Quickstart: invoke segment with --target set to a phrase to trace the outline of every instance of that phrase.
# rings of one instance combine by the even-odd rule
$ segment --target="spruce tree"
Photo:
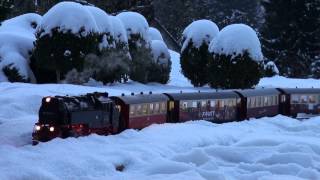
[[[320,20],[319,22],[320,14],[320,0],[270,0],[268,1],[263,1],[263,5],[265,9],[265,22],[262,31],[262,40],[264,55],[269,59],[274,60],[278,67],[281,75],[292,77],[298,77],[303,78],[312,76],[312,68],[311,66],[319,53],[320,45]]]

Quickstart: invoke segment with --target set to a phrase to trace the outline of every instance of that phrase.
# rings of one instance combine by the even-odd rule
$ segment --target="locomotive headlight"
[[[42,126],[36,125],[35,128],[36,131],[40,131],[41,127]]]
[[[51,97],[48,97],[44,100],[48,103],[51,101]]]
[[[50,132],[52,132],[56,129],[53,127],[51,127],[49,128]]]

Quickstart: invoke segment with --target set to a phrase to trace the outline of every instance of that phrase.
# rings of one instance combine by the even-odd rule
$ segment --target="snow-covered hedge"
[[[147,42],[149,42],[149,37],[148,33],[149,25],[145,17],[138,13],[134,12],[123,12],[117,15],[117,16],[122,22],[127,32],[128,39],[130,40],[138,43],[137,45],[140,46],[144,44],[139,44],[139,42],[137,39],[138,38]]]
[[[38,26],[37,31],[39,38],[43,36],[48,35],[52,36],[52,30],[55,29],[62,33],[69,33],[78,35],[83,37],[89,35],[94,32],[94,33],[98,33],[99,29],[93,15],[92,14],[89,9],[82,5],[78,3],[70,2],[61,2],[52,7],[48,12],[44,15],[40,25]]]
[[[38,14],[30,13],[31,14],[26,14],[4,21],[0,27],[0,81],[23,82],[36,82],[33,74],[29,67],[29,63],[30,53],[34,47],[33,43],[36,39],[34,34],[36,27],[40,22],[42,17]]]
[[[150,73],[149,81],[152,82],[159,82],[163,84],[166,84],[169,80],[169,76],[171,69],[171,59],[169,51],[167,46],[163,41],[159,40],[153,40],[151,43],[151,47],[153,59],[153,63],[151,64]]]
[[[199,20],[194,22],[187,26],[183,33],[182,39],[183,45],[181,51],[181,56],[180,58],[181,62],[182,72],[191,82],[195,86],[202,86],[208,83],[208,65],[211,55],[208,49],[211,40],[216,37],[219,32],[217,25],[213,22],[208,20]]]
[[[162,36],[159,30],[153,27],[150,27],[148,30],[148,34],[150,39],[153,40],[157,40],[164,41]]]
[[[187,47],[190,42],[191,41],[192,41],[193,47],[200,48],[200,46],[204,43],[209,45],[213,38],[216,37],[219,32],[219,29],[217,25],[213,22],[209,20],[204,20],[199,20],[195,21],[185,28],[185,30],[183,32],[182,42],[183,40],[182,52]]]
[[[211,87],[218,88],[230,88],[234,89],[243,88],[250,88],[254,86],[258,83],[263,72],[261,70],[261,65],[263,58],[261,50],[261,45],[256,33],[252,28],[246,25],[242,24],[235,24],[224,27],[218,34],[217,37],[213,39],[210,45],[209,50],[212,54],[212,58],[209,64],[209,83]]]
[[[58,82],[63,79],[67,73],[73,69],[75,69],[79,72],[83,70],[83,67],[85,56],[91,53],[96,53],[98,50],[99,43],[103,42],[101,37],[103,33],[110,33],[111,25],[108,21],[108,15],[96,8],[85,6],[78,3],[70,2],[61,2],[52,7],[43,17],[43,18],[37,29],[36,35],[37,39],[33,53],[33,59],[31,66],[39,83],[49,83]],[[106,18],[106,22],[103,22],[102,18]]]
[[[263,56],[261,48],[261,44],[258,37],[256,32],[249,26],[244,24],[233,24],[227,26],[220,31],[216,38],[214,38],[211,42],[209,49],[210,52],[217,54],[231,55],[233,57],[231,58],[238,56],[238,55],[242,55],[247,51],[252,59],[256,61],[261,61],[263,60]]]

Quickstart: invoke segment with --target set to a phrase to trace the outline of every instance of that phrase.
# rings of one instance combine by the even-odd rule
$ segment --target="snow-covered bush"
[[[149,71],[149,68],[153,60],[152,56],[151,49],[150,41],[148,33],[149,26],[146,20],[141,14],[133,12],[124,12],[117,15],[117,16],[122,22],[127,32],[128,41],[129,45],[129,49],[132,60],[132,64],[131,68],[130,77],[132,80],[140,82],[145,83],[149,82],[148,78],[149,74],[154,73]]]
[[[210,86],[216,88],[250,88],[257,84],[261,76],[261,72],[260,65],[263,59],[263,55],[261,51],[261,45],[256,33],[252,28],[246,25],[242,24],[234,24],[225,27],[218,33],[217,37],[213,39],[210,45],[209,50],[212,54],[212,59],[210,60],[209,67],[210,80],[209,81]]]
[[[263,76],[266,77],[271,77],[277,75],[279,75],[279,71],[276,65],[273,61],[267,61],[263,63]]]
[[[314,61],[311,65],[311,69],[312,75],[314,78],[320,78],[320,57],[318,56],[316,56],[316,58],[315,63]]]
[[[164,42],[160,40],[153,40],[151,43],[151,47],[152,51],[153,61],[151,64],[149,72],[153,72],[149,74],[148,81],[151,82],[158,82],[164,84],[168,82],[171,69],[171,59],[170,54],[168,48]]]
[[[0,81],[21,82],[35,82],[34,76],[29,66],[29,62],[30,54],[33,48],[33,43],[36,39],[34,34],[36,27],[40,22],[42,17],[38,14],[30,13],[31,14],[26,14],[4,21],[0,27]]]
[[[103,28],[105,24],[100,23],[98,27],[94,17],[89,9],[89,8],[78,3],[70,2],[62,2],[57,4],[53,7],[44,15],[42,20],[38,27],[36,32],[37,40],[35,43],[35,48],[33,52],[33,57],[31,66],[39,83],[58,82],[71,70],[75,69],[80,72],[82,71],[85,57],[88,54],[97,52],[98,46],[99,33],[102,31],[98,28]],[[103,31],[109,31],[104,29],[103,29]]]
[[[218,35],[219,30],[216,24],[211,21],[207,20],[199,20],[192,23],[184,30],[182,40],[183,44],[181,52],[181,57],[180,61],[181,63],[182,73],[190,80],[193,85],[197,87],[202,86],[208,83],[208,63],[211,56],[208,50],[209,45],[211,40]]]
[[[153,27],[150,27],[148,30],[148,34],[150,39],[153,40],[157,40],[164,41],[162,36],[159,30]]]

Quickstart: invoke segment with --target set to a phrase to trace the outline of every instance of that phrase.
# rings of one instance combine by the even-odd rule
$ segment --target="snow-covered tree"
[[[80,72],[83,70],[84,60],[86,55],[97,51],[98,39],[100,31],[95,21],[94,17],[86,7],[78,3],[70,2],[61,2],[53,7],[44,15],[40,25],[37,27],[37,31],[36,33],[37,39],[33,53],[33,70],[39,83],[58,82],[64,78],[64,77],[70,70],[75,69]]]
[[[224,27],[219,33],[216,38],[213,39],[210,45],[209,49],[212,54],[212,58],[210,62],[209,69],[209,77],[210,75],[209,83],[211,87],[224,89],[229,88],[250,88],[257,84],[261,76],[260,64],[263,59],[263,55],[261,51],[261,45],[256,33],[252,28],[246,25],[242,24],[235,24]]]
[[[149,82],[158,82],[164,84],[168,82],[171,69],[171,57],[167,46],[163,41],[159,40],[152,40],[151,45],[153,60],[149,69],[150,73],[148,79]]]
[[[208,50],[208,47],[212,39],[217,36],[219,30],[216,24],[211,21],[207,20],[199,20],[192,23],[184,30],[182,40],[183,44],[181,52],[181,56],[180,60],[181,64],[182,72],[191,82],[196,87],[202,86],[208,83],[208,65],[211,55]]]
[[[279,71],[276,65],[273,61],[267,61],[262,64],[263,66],[263,76],[266,77],[271,77],[277,75],[279,75]]]
[[[162,36],[159,30],[153,27],[150,27],[148,30],[148,34],[151,40],[157,40],[164,41]]]
[[[265,0],[262,1],[265,11],[265,22],[261,31],[263,48],[264,53],[267,58],[274,60],[278,67],[281,75],[292,77],[308,77],[312,76],[312,69],[311,65],[319,54],[320,44],[320,0]]]
[[[34,47],[33,43],[36,39],[34,34],[37,24],[42,20],[40,15],[31,13],[23,15],[4,21],[0,27],[0,81],[21,82],[35,82],[34,75],[30,69],[29,64],[30,53]]]
[[[146,20],[141,14],[133,12],[124,12],[117,15],[117,16],[122,22],[127,32],[128,41],[129,45],[129,49],[132,60],[132,65],[130,74],[130,78],[135,81],[141,82],[142,83],[148,83],[148,75],[153,72],[148,71],[148,70],[153,60],[152,56],[151,49],[150,41],[148,33],[149,26]]]
[[[314,78],[318,78],[319,80],[320,76],[320,55],[318,56],[316,56],[316,60],[311,64],[311,71],[313,75]]]

